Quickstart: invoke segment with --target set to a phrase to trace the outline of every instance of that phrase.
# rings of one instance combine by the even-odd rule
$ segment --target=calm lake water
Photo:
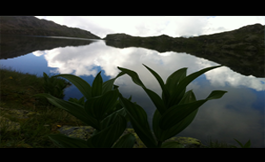
[[[136,71],[144,84],[149,88],[160,95],[162,92],[158,83],[153,76],[142,64],[144,64],[156,71],[162,77],[165,82],[169,75],[180,68],[187,67],[187,75],[207,67],[219,65],[218,63],[210,61],[206,59],[196,57],[187,53],[166,52],[162,53],[149,49],[132,47],[123,49],[107,46],[103,40],[79,40],[78,44],[62,38],[52,38],[10,37],[1,39],[1,43],[10,42],[14,42],[14,48],[6,48],[8,52],[1,50],[0,67],[10,67],[15,70],[25,73],[35,74],[38,76],[42,76],[44,72],[51,75],[62,74],[73,74],[85,79],[91,86],[95,76],[100,70],[104,82],[115,77],[119,72],[116,66],[127,68]],[[206,98],[213,90],[223,90],[228,91],[221,99],[211,100],[202,105],[192,123],[177,136],[182,136],[193,137],[199,139],[204,143],[210,139],[237,145],[233,138],[234,138],[245,144],[250,138],[252,147],[264,147],[265,140],[264,133],[265,78],[258,78],[251,76],[245,76],[231,70],[229,67],[223,66],[203,74],[188,85],[187,90],[193,89],[197,100]],[[150,126],[155,107],[142,88],[134,84],[128,75],[124,75],[115,81],[115,82],[123,96],[127,98],[132,94],[132,101],[137,103],[144,108],[148,115]],[[76,87],[73,85],[65,89],[65,101],[71,97],[80,99],[82,95]]]

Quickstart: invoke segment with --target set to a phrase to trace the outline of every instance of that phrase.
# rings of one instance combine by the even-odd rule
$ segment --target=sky
[[[34,16],[40,19],[50,20],[56,23],[61,25],[65,25],[69,27],[75,27],[89,31],[94,34],[102,38],[106,37],[107,34],[119,33],[123,33],[128,34],[134,36],[158,36],[164,34],[173,37],[181,37],[179,36],[187,37],[203,35],[218,33],[232,30],[237,29],[244,26],[259,23],[263,25],[265,24],[265,16]]]

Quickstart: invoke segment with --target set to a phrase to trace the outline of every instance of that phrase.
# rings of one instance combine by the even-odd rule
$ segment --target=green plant
[[[82,105],[80,106],[84,106],[85,103],[84,98],[85,97],[80,98],[79,100],[76,98],[71,98],[71,96],[68,100],[68,101],[76,103]]]
[[[244,145],[238,141],[239,140],[234,139],[241,147],[242,148],[250,148],[251,146],[251,141],[249,140],[250,141],[246,141],[248,142]],[[234,148],[238,148],[236,146],[232,146]]]
[[[125,73],[120,73],[117,77],[109,80],[103,83],[102,76],[101,78],[100,71],[95,78],[91,86],[85,81],[79,77],[73,75],[67,74],[56,75],[55,77],[63,77],[67,79],[75,85],[81,92],[87,100],[83,106],[74,102],[69,101],[65,101],[57,98],[47,93],[35,95],[35,96],[39,96],[46,97],[48,101],[57,107],[65,110],[88,125],[89,125],[96,129],[94,132],[93,136],[86,141],[81,139],[71,138],[61,134],[49,135],[49,138],[56,144],[60,147],[75,147],[90,148],[115,147],[113,148],[122,147],[133,147],[135,142],[135,138],[133,134],[128,134],[119,139],[122,134],[126,128],[127,124],[126,115],[125,109],[120,104],[119,100],[117,100],[119,95],[118,86],[114,85],[113,89],[113,84],[116,78],[124,74]]]
[[[155,112],[153,116],[153,128],[154,136],[149,126],[147,119],[147,115],[143,108],[137,104],[132,102],[127,99],[123,98],[120,93],[119,96],[121,100],[124,105],[133,127],[135,131],[144,144],[148,147],[181,147],[180,143],[174,142],[164,142],[165,140],[170,138],[181,132],[183,130],[192,122],[198,112],[198,108],[208,100],[221,98],[227,91],[216,90],[211,92],[211,93],[206,99],[200,100],[196,100],[195,96],[192,90],[186,92],[186,86],[193,80],[202,74],[212,69],[220,67],[220,66],[209,67],[189,75],[190,76],[186,76],[186,72],[187,68],[183,68],[176,71],[169,76],[165,84],[160,76],[154,71],[150,68],[143,64],[148,70],[152,73],[159,83],[162,89],[162,98],[150,89],[146,88],[140,79],[137,73],[131,70],[119,67],[118,68],[123,72],[129,75],[134,83],[142,87],[147,94],[150,98],[156,107]]]
[[[96,130],[91,138],[86,141],[80,139],[72,138],[62,135],[50,135],[49,138],[61,147],[133,147],[136,138],[131,134],[126,135],[124,136],[114,144],[124,131],[126,127],[126,117],[130,117],[129,118],[135,131],[139,137],[147,147],[168,147],[172,148],[177,147],[183,147],[179,143],[172,141],[168,142],[164,142],[165,140],[170,138],[182,131],[192,122],[196,115],[199,107],[208,100],[221,98],[227,91],[222,91],[218,90],[214,91],[204,100],[196,100],[195,96],[192,90],[186,92],[186,86],[193,80],[202,74],[210,70],[221,66],[210,67],[203,69],[186,77],[186,72],[187,68],[183,68],[176,71],[169,76],[165,84],[159,75],[155,71],[144,65],[155,77],[158,81],[162,89],[162,100],[157,94],[145,87],[139,78],[137,73],[128,69],[117,67],[122,71],[114,78],[103,83],[103,82],[99,72],[98,74],[93,82],[92,87],[82,79],[73,75],[66,74],[56,75],[58,76],[66,78],[78,88],[87,100],[84,106],[76,103],[59,99],[49,94],[40,94],[36,96],[46,97],[52,104],[67,111],[85,123],[95,128]],[[137,104],[130,101],[131,97],[128,99],[124,98],[118,91],[118,86],[113,85],[115,79],[125,74],[127,74],[132,78],[133,82],[142,87],[151,99],[156,107],[157,108],[153,117],[153,128],[154,136],[151,131],[147,119],[147,115],[143,108]]]
[[[59,79],[54,76],[49,77],[45,72],[43,72],[44,86],[44,92],[47,93],[48,93],[58,98],[62,99],[64,96],[64,88],[66,88],[67,84],[68,83],[61,79]]]

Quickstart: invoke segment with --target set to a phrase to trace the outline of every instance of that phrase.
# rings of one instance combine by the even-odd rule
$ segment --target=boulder
[[[62,134],[69,136],[67,137],[79,138],[85,140],[86,140],[92,136],[93,132],[95,129],[90,126],[63,126],[58,129],[58,131]],[[189,137],[173,137],[165,141],[176,141],[182,144],[183,146],[183,148],[203,148],[204,146],[201,142],[201,141],[195,138]],[[134,133],[134,129],[130,128],[126,128],[122,136],[126,134],[131,133],[136,137],[136,142],[134,146],[134,148],[146,148],[146,147],[135,132]]]

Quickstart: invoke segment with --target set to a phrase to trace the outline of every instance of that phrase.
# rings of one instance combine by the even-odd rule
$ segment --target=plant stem
[[[160,148],[162,144],[162,141],[158,141],[158,148]]]

